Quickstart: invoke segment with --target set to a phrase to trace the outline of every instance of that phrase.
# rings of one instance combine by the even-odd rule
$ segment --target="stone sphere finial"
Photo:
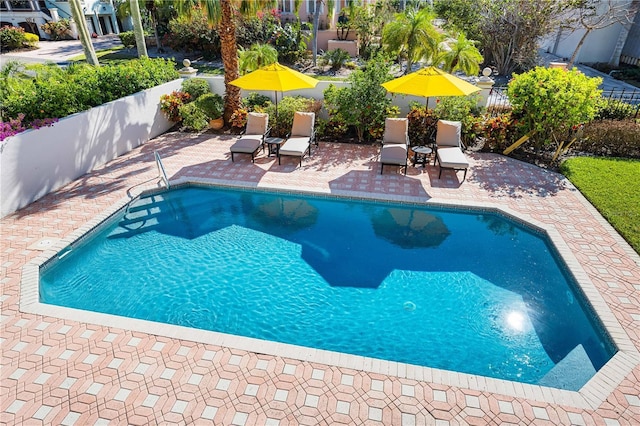
[[[482,75],[485,77],[489,77],[492,73],[492,69],[489,67],[487,67],[482,70]]]
[[[185,68],[186,66],[186,68],[190,67],[191,63],[191,61],[190,60],[185,58],[182,62]]]

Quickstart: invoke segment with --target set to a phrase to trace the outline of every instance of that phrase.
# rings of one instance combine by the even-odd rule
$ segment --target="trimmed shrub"
[[[123,45],[127,48],[131,48],[136,47],[136,42],[135,35],[133,31],[125,31],[127,32],[122,32],[118,34],[119,37]]]
[[[603,120],[611,119],[616,120],[622,120],[630,118],[633,118],[638,110],[638,106],[635,106],[617,99],[613,99],[601,98],[597,105],[597,109],[595,118]]]
[[[195,102],[191,102],[179,107],[179,114],[182,119],[183,128],[182,129],[187,131],[198,132],[202,131],[208,128],[209,124],[209,119],[203,110],[198,107]]]
[[[278,60],[283,63],[294,64],[300,61],[307,56],[307,43],[311,37],[311,33],[302,31],[300,23],[288,23],[283,27],[276,29],[273,37],[272,42],[278,52]]]
[[[9,88],[0,108],[0,113],[4,120],[17,117],[21,113],[25,114],[24,121],[30,122],[37,119],[54,118],[61,118],[158,85],[180,77],[173,62],[162,59],[142,58],[119,64],[94,67],[84,64],[74,64],[65,69],[52,65],[42,65],[34,66],[35,77],[6,76],[3,80],[3,87]]]
[[[331,118],[336,117],[340,121],[344,120],[347,124],[355,128],[359,142],[374,139],[378,139],[384,129],[385,118],[397,114],[398,108],[392,108],[391,99],[387,97],[387,91],[380,85],[391,79],[389,63],[382,58],[374,58],[368,62],[364,70],[356,70],[347,78],[351,85],[339,89],[331,84],[324,92],[324,98]]]
[[[30,33],[25,33],[25,40],[24,45],[28,47],[33,47],[33,48],[37,47],[38,41],[39,43],[39,39],[38,35]]]
[[[349,136],[350,128],[344,120],[337,116],[333,116],[330,120],[322,119],[318,119],[316,123],[316,137],[321,140],[330,141],[337,141]]]
[[[574,143],[572,150],[603,156],[635,158],[640,158],[640,122],[632,120],[598,120],[589,123],[584,126],[583,139]]]
[[[533,138],[538,148],[544,145],[548,145],[566,132],[571,126],[591,121],[595,117],[597,104],[602,92],[598,87],[603,79],[589,77],[575,69],[567,71],[559,68],[551,68],[537,67],[532,70],[522,74],[515,74],[508,86],[508,96],[515,115],[522,118],[523,132],[537,131]]]
[[[175,50],[190,52],[202,52],[204,57],[208,59],[214,58],[220,56],[220,39],[216,30],[210,27],[207,18],[202,10],[198,9],[193,11],[191,17],[182,16],[172,20],[169,23],[169,33],[165,34],[163,44],[167,45]]]
[[[195,100],[195,104],[204,112],[209,119],[218,119],[222,116],[224,109],[224,100],[220,95],[212,93],[209,93],[202,95]]]
[[[279,13],[277,9],[271,9],[268,13],[258,12],[256,16],[245,17],[241,15],[237,17],[236,34],[238,45],[245,47],[258,43],[264,44],[269,42],[273,36],[274,32],[281,29]]]
[[[4,50],[12,50],[20,48],[24,46],[27,41],[24,29],[20,27],[7,26],[3,26],[0,30],[0,47]]]
[[[200,78],[189,78],[182,81],[181,90],[186,93],[190,95],[192,100],[196,100],[201,96],[208,93],[211,93],[211,90],[207,81],[207,80]]]
[[[254,92],[249,94],[249,96],[243,99],[242,103],[249,111],[253,111],[257,107],[265,108],[271,101],[269,97],[265,95],[259,94]]]

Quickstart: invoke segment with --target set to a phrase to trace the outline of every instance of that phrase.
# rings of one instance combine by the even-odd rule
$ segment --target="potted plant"
[[[210,121],[210,127],[215,130],[221,129],[224,125],[224,121],[222,117],[224,109],[224,103],[223,99],[219,94],[207,93],[197,98],[195,102],[198,107],[206,114]]]

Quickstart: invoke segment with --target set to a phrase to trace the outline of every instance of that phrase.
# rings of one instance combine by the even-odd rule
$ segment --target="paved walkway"
[[[470,154],[472,167],[465,183],[449,170],[438,180],[436,167],[410,168],[407,177],[387,170],[381,176],[376,147],[325,143],[299,168],[285,159],[280,167],[273,158],[259,157],[254,164],[240,159],[233,164],[229,157],[230,136],[169,134],[157,138],[0,221],[2,258],[0,407],[2,424],[165,424],[284,425],[349,424],[392,425],[523,424],[628,425],[640,422],[640,286],[640,258],[562,176],[525,163],[493,154]],[[259,353],[260,347],[242,350],[199,341],[195,329],[173,337],[131,330],[126,326],[101,326],[91,322],[20,312],[22,267],[41,255],[43,241],[65,238],[126,197],[131,188],[141,189],[158,178],[152,155],[157,149],[171,178],[207,179],[268,188],[287,188],[382,197],[393,195],[423,201],[486,203],[513,211],[556,229],[612,314],[612,319],[623,328],[615,337],[631,342],[622,368],[603,368],[607,372],[600,386],[587,385],[592,391],[555,400],[548,388],[503,382],[497,390],[489,392],[489,379],[434,370],[420,379],[412,368],[400,366],[381,373]],[[447,385],[446,377],[454,377],[460,385]],[[587,407],[585,401],[600,401]]]

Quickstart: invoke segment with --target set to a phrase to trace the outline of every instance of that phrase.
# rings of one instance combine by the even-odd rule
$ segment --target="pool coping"
[[[487,202],[452,201],[443,199],[368,193],[353,191],[312,191],[278,185],[249,185],[245,182],[228,180],[189,178],[170,180],[172,187],[192,185],[218,186],[235,188],[272,190],[281,192],[369,200],[419,204],[428,206],[469,209],[500,213],[509,218],[532,227],[547,235],[576,281],[618,350],[608,362],[577,392],[463,373],[317,349],[198,329],[50,305],[39,302],[39,278],[40,268],[51,261],[59,252],[76,243],[138,196],[163,190],[157,186],[140,187],[129,196],[124,197],[101,213],[62,239],[43,245],[41,255],[24,265],[21,283],[20,311],[122,329],[216,345],[258,353],[307,361],[381,374],[500,394],[543,402],[560,404],[583,409],[597,409],[639,362],[640,354],[556,228],[500,205]]]

